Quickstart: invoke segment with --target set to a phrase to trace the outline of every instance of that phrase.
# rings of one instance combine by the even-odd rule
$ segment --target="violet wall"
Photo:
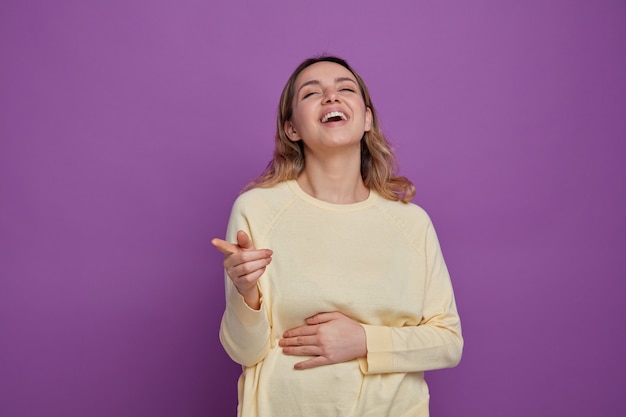
[[[224,353],[216,336],[224,304],[221,256],[210,248],[210,237],[223,236],[231,204],[239,189],[262,169],[271,155],[275,110],[282,85],[303,58],[327,51],[347,58],[367,80],[385,130],[396,149],[402,173],[413,179],[419,191],[415,201],[427,210],[435,222],[454,283],[466,340],[464,359],[456,369],[428,373],[434,417],[608,416],[624,414],[626,251],[626,3],[622,1],[323,1],[312,3],[289,1],[43,1],[5,0],[0,3],[0,416],[127,417],[234,416],[238,368]]]

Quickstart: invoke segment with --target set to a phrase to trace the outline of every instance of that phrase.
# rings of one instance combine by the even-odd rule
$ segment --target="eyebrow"
[[[334,80],[336,84],[337,83],[348,81],[352,82],[356,86],[358,87],[358,83],[353,79],[349,77],[339,77]],[[303,87],[310,85],[319,85],[322,83],[318,80],[311,80],[306,82],[299,87],[298,92],[298,94]]]

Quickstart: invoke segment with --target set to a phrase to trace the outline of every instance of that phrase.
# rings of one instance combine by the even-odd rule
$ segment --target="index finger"
[[[238,246],[232,244],[221,239],[215,238],[211,240],[211,244],[222,253],[226,255],[232,254],[240,250],[239,249]]]
[[[289,338],[301,336],[309,336],[317,334],[317,327],[319,326],[313,325],[305,325],[294,328],[288,330],[283,333],[283,338]]]

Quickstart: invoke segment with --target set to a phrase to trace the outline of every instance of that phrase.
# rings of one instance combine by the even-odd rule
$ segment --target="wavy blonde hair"
[[[273,158],[259,177],[250,182],[242,191],[254,188],[266,188],[287,180],[296,179],[303,170],[305,165],[304,149],[302,141],[294,142],[289,139],[284,130],[285,122],[291,120],[296,79],[303,70],[312,65],[319,62],[330,62],[338,64],[344,67],[354,75],[360,88],[366,107],[370,108],[372,115],[372,125],[370,131],[366,132],[361,140],[361,173],[365,186],[376,191],[382,196],[390,200],[407,203],[415,196],[415,188],[412,182],[405,177],[396,175],[398,166],[391,147],[383,134],[378,122],[377,116],[367,87],[360,75],[348,65],[346,61],[337,57],[324,55],[319,57],[310,58],[302,62],[291,75],[282,92],[280,99],[276,124],[275,147]]]

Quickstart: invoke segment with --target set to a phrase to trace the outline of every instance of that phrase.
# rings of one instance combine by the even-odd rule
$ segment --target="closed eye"
[[[305,99],[317,93],[314,91],[310,91],[312,92],[305,93],[302,97],[302,99]]]

